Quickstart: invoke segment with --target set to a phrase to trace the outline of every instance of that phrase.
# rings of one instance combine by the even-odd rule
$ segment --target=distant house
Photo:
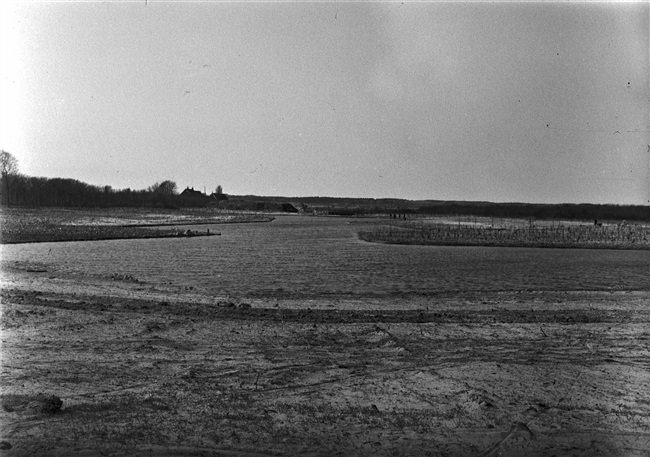
[[[188,186],[186,189],[182,191],[180,195],[186,197],[201,197],[201,198],[205,196],[202,192],[194,190],[192,186],[191,190]]]
[[[228,198],[226,194],[220,193],[213,193],[209,196],[212,198],[218,201],[223,201],[228,200]]]

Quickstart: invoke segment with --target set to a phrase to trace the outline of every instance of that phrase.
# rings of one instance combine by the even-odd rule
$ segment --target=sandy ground
[[[514,292],[479,295],[461,294],[363,299],[278,300],[204,296],[193,290],[139,282],[131,278],[68,276],[27,263],[3,266],[2,289],[1,456],[55,455],[104,456],[122,455],[315,456],[345,455],[366,456],[650,456],[650,292]],[[60,397],[64,406],[53,414],[33,407],[38,393]]]

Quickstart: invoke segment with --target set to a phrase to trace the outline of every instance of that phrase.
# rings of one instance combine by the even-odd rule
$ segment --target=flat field
[[[111,208],[85,209],[51,208],[2,208],[0,215],[2,223],[0,227],[0,242],[4,244],[62,241],[88,241],[116,239],[162,238],[184,235],[173,226],[254,222],[269,222],[273,217],[253,214],[231,213],[209,208],[181,209]],[[193,236],[209,234],[196,231]]]
[[[374,295],[314,293],[308,298],[287,294],[245,294],[241,275],[240,294],[156,279],[141,280],[128,268],[90,272],[24,257],[2,263],[1,289],[0,456],[278,456],[630,456],[650,456],[650,293],[638,279],[639,256],[601,256],[595,251],[593,256],[581,256],[576,268],[593,260],[593,275],[605,267],[608,285],[592,291],[554,288],[474,292],[457,285],[437,292],[415,291],[417,284],[381,269],[380,278],[405,283],[401,291]],[[254,272],[253,279],[295,263],[315,277],[306,257],[293,251],[309,248],[313,227],[326,222],[288,219],[276,226],[263,224],[265,237],[250,230],[239,245],[235,238],[244,228],[224,229],[224,236],[176,245],[206,251],[239,275]],[[79,227],[215,222],[215,214],[154,213],[50,210],[3,217],[15,231],[3,228],[3,233],[24,233],[16,223],[29,221],[27,233],[39,233],[38,218],[57,228]],[[324,231],[321,258],[341,242],[345,252],[325,263],[337,274],[317,276],[324,281],[371,280],[356,271],[350,255],[367,255],[368,268],[408,268],[394,263],[402,249],[368,249],[353,236],[361,221],[348,231]],[[269,262],[270,271],[243,262],[240,246],[261,251],[254,263],[277,254],[285,264]],[[454,275],[486,274],[444,248]],[[635,291],[611,286],[620,270],[634,277]],[[433,257],[409,248],[409,263],[419,257],[422,267]],[[435,269],[416,277],[418,281],[443,273]],[[598,287],[576,272],[576,283]],[[90,250],[108,249],[106,243],[88,246]],[[616,271],[600,258],[615,259]]]
[[[531,456],[650,456],[650,295],[646,292],[516,292],[484,294],[454,293],[431,296],[353,300],[218,299],[177,287],[142,283],[132,278],[97,278],[36,269],[26,264],[4,266],[2,292],[2,361],[1,386],[2,456],[216,455],[227,456],[296,455]],[[63,407],[53,414],[39,407],[38,394],[60,397]]]

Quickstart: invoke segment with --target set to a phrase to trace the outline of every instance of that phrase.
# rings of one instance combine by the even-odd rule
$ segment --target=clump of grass
[[[5,411],[12,412],[18,412],[22,414],[54,414],[60,411],[63,404],[62,400],[57,395],[49,395],[42,393],[34,395],[30,395],[10,394],[2,395],[1,401],[2,407]]]

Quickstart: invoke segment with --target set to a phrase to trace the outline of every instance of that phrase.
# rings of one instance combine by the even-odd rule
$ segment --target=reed
[[[446,223],[423,221],[408,221],[410,222],[391,223],[375,227],[370,230],[359,232],[360,239],[367,241],[394,244],[490,246],[533,247],[574,248],[642,249],[650,249],[650,227],[643,225],[617,224],[599,225],[566,225],[555,223],[538,223],[519,221],[497,224]]]

